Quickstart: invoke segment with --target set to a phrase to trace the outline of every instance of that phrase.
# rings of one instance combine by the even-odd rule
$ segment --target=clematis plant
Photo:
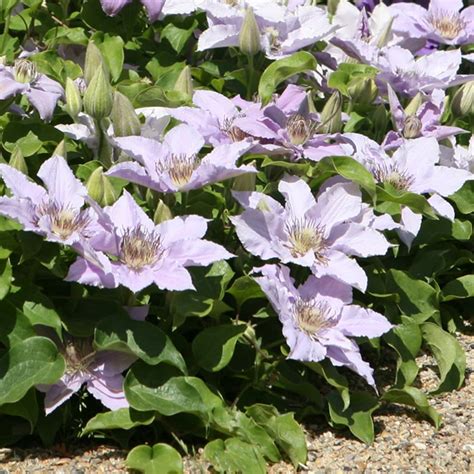
[[[87,198],[87,188],[76,178],[63,157],[56,155],[43,163],[38,172],[38,177],[46,184],[44,188],[33,182],[25,175],[9,165],[0,164],[0,175],[13,195],[0,197],[0,214],[16,220],[23,226],[24,230],[31,231],[44,236],[46,240],[72,246],[81,242],[93,235],[97,229],[97,213],[91,208],[83,209]]]
[[[378,337],[389,331],[393,327],[384,316],[370,309],[351,304],[352,300],[352,291],[350,286],[328,277],[317,278],[312,275],[304,283],[297,287],[291,277],[289,268],[282,265],[266,265],[261,268],[254,269],[255,273],[261,273],[261,277],[254,277],[266,295],[282,323],[282,330],[290,350],[287,358],[308,362],[318,362],[327,357],[334,365],[348,367],[363,377],[372,387],[376,388],[373,371],[369,364],[362,359],[359,348],[352,338],[364,336],[371,338]]]
[[[285,197],[285,207],[269,196],[258,192],[235,192],[234,196],[244,208],[244,212],[240,215],[231,218],[239,238],[246,250],[264,260],[276,258],[285,263],[292,263],[309,268],[316,277],[329,276],[365,292],[367,284],[367,278],[363,270],[351,256],[365,257],[385,254],[391,245],[380,232],[363,224],[360,217],[364,210],[360,192],[356,185],[349,183],[337,183],[328,187],[315,199],[308,184],[299,178],[287,176],[280,181],[278,189]]]
[[[186,191],[203,187],[204,185],[224,180],[246,173],[256,173],[255,167],[247,165],[237,166],[236,161],[254,145],[250,140],[220,145],[201,159],[198,154],[204,145],[204,138],[191,127],[185,124],[181,124],[170,130],[165,136],[162,143],[156,140],[144,137],[123,137],[115,139],[115,144],[122,150],[136,160],[132,162],[123,162],[114,166],[108,171],[108,175],[118,177],[142,185],[160,192],[167,192]]]
[[[149,18],[152,22],[156,21],[159,17],[161,13],[166,14],[189,14],[195,10],[195,0],[139,0],[145,8]],[[100,0],[102,8],[107,15],[114,16],[118,14],[127,4],[131,3],[132,0]]]
[[[408,114],[403,108],[397,96],[391,87],[387,85],[391,115],[396,131],[389,131],[383,142],[385,149],[397,148],[407,139],[432,136],[439,140],[441,140],[452,137],[457,134],[467,132],[459,127],[444,126],[439,123],[444,110],[445,99],[445,95],[443,91],[436,89],[432,92],[427,100],[420,104],[415,112]]]
[[[66,371],[58,382],[50,385],[40,385],[36,387],[45,394],[44,408],[47,416],[65,402],[85,384],[88,392],[101,402],[104,406],[112,410],[129,407],[123,389],[124,378],[122,374],[136,359],[136,357],[122,352],[112,351],[95,351],[89,338],[75,338],[66,334],[64,343],[57,338],[53,337],[66,362]]]
[[[64,92],[63,87],[57,82],[38,72],[35,64],[29,60],[24,58],[16,59],[13,67],[5,66],[0,66],[0,81],[1,85],[0,94],[0,101],[21,94],[27,97],[29,101],[36,109],[43,120],[47,121],[51,120],[54,110],[59,99],[63,96]]]
[[[104,208],[101,222],[103,226],[102,232],[96,233],[88,242],[90,248],[70,267],[67,280],[102,287],[116,287],[121,285],[136,293],[153,283],[162,289],[178,291],[195,288],[186,266],[206,266],[214,262],[234,257],[228,251],[218,244],[202,239],[207,229],[207,220],[197,215],[176,217],[156,225],[152,221],[138,205],[127,191],[111,206]]]

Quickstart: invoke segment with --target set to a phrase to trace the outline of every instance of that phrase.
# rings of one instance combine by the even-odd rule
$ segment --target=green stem
[[[247,84],[247,100],[252,100],[252,97],[254,89],[254,57],[250,55],[248,56],[247,57],[248,61],[247,68],[248,79]]]
[[[1,43],[0,48],[0,53],[2,56],[5,52],[5,49],[6,39],[8,35],[10,23],[11,16],[11,12],[10,11],[5,20],[4,31],[3,31]]]

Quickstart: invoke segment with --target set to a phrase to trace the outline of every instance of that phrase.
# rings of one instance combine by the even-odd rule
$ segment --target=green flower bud
[[[67,157],[66,144],[64,138],[56,147],[53,153],[53,155],[57,155],[61,156],[65,158]]]
[[[174,90],[182,93],[188,95],[186,96],[192,97],[193,93],[193,85],[191,73],[191,69],[188,65],[183,68],[174,86]]]
[[[30,83],[36,79],[38,75],[37,69],[35,64],[27,59],[22,58],[15,60],[14,66],[14,77],[17,82],[26,83]]]
[[[381,104],[375,110],[373,116],[373,124],[375,135],[379,141],[385,134],[388,122],[388,118],[387,113],[385,106]]]
[[[16,145],[12,153],[9,161],[9,165],[28,176],[28,168],[21,149],[17,146]]]
[[[101,206],[111,206],[118,198],[118,194],[113,187],[108,177],[103,174],[103,167],[98,167],[89,177],[86,184],[89,196]]]
[[[102,67],[99,67],[96,71],[86,90],[84,97],[84,108],[87,114],[96,119],[100,119],[109,116],[112,110],[113,102],[113,97],[112,90]]]
[[[340,0],[328,0],[327,5],[327,9],[328,13],[330,16],[334,16],[336,14],[338,6],[340,2]]]
[[[460,117],[474,115],[474,81],[470,81],[461,86],[455,94],[452,101],[452,110],[456,117]]]
[[[140,135],[141,129],[140,121],[130,100],[124,95],[115,90],[113,98],[113,105],[111,115],[111,119],[113,126],[115,136],[120,137],[134,135]]]
[[[405,138],[410,139],[418,138],[420,136],[422,128],[422,121],[417,117],[413,115],[406,117],[404,123],[402,134]]]
[[[232,189],[239,192],[251,192],[255,191],[256,187],[256,173],[245,173],[234,178]],[[250,164],[251,166],[255,166],[256,162],[252,161]]]
[[[373,78],[363,77],[358,77],[353,80],[349,85],[347,90],[349,96],[353,102],[359,105],[363,106],[367,106],[371,104],[376,98],[378,94],[378,89]]]
[[[240,31],[239,38],[239,46],[241,51],[245,54],[249,56],[253,56],[258,53],[261,49],[260,37],[260,33],[258,25],[252,8],[248,7],[246,11],[243,23]]]
[[[158,225],[159,224],[167,220],[173,219],[173,215],[169,207],[160,199],[158,202],[154,215],[153,219],[154,223]]]
[[[89,84],[94,76],[97,70],[102,67],[107,78],[108,81],[109,77],[109,73],[105,62],[101,52],[97,46],[91,41],[89,41],[86,51],[84,69],[84,77],[86,84]]]
[[[405,112],[407,116],[411,116],[415,115],[421,105],[422,105],[423,101],[423,97],[421,93],[417,93],[415,97],[413,97],[405,109]]]
[[[66,80],[65,90],[65,94],[66,102],[64,109],[74,120],[82,109],[82,100],[80,92],[78,87],[76,83],[72,79],[68,77]]]
[[[336,133],[341,131],[343,126],[342,121],[342,95],[338,92],[334,92],[325,104],[321,113],[321,118],[320,133]]]

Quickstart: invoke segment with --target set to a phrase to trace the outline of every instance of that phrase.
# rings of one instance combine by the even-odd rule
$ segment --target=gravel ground
[[[309,426],[307,434],[309,451],[309,457],[306,467],[300,470],[315,473],[361,472],[438,473],[474,473],[474,335],[460,335],[459,339],[467,354],[467,372],[465,385],[461,390],[439,396],[432,400],[432,405],[442,414],[444,424],[439,431],[409,408],[393,405],[380,409],[374,417],[377,435],[373,446],[367,446],[326,426]],[[48,473],[67,474],[121,473],[126,471],[125,463],[126,451],[111,446],[100,446],[92,449],[79,448],[69,452],[39,449],[0,449],[0,474]],[[438,379],[434,369],[434,361],[429,355],[422,355],[417,362],[421,366],[420,381],[422,389],[430,390],[436,386]],[[207,464],[195,458],[185,460],[185,470],[189,473],[207,472]],[[291,465],[280,463],[270,469],[270,474],[295,472]]]

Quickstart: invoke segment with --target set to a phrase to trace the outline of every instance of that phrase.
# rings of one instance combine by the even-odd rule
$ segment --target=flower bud
[[[183,68],[174,86],[174,90],[182,93],[188,95],[186,96],[192,97],[193,93],[193,85],[190,67],[188,65]]]
[[[336,133],[341,131],[343,126],[342,121],[342,95],[338,92],[334,92],[325,104],[321,113],[321,118],[320,133]]]
[[[247,7],[243,23],[240,31],[239,38],[239,46],[241,51],[245,54],[249,56],[253,56],[258,53],[261,49],[260,37],[260,33],[258,25],[252,7]]]
[[[340,0],[328,0],[327,5],[327,9],[328,13],[330,16],[334,16],[336,14],[338,6],[340,2]]]
[[[408,104],[405,109],[405,112],[407,116],[411,116],[415,115],[421,105],[422,105],[423,101],[423,97],[421,93],[419,91],[411,100]]]
[[[98,167],[89,177],[87,181],[86,186],[89,196],[94,200],[101,206],[108,206],[113,204],[118,198],[118,194],[113,187],[110,180],[107,176],[103,174],[103,167]]]
[[[64,109],[74,120],[82,109],[82,100],[80,92],[78,87],[76,83],[72,79],[68,77],[66,80],[65,90],[65,94],[66,102]]]
[[[115,90],[113,98],[113,105],[111,115],[111,119],[113,126],[115,136],[120,137],[134,135],[141,135],[141,128],[140,121],[130,100],[124,95]]]
[[[372,121],[374,129],[375,134],[380,140],[385,134],[388,122],[387,112],[384,105],[380,104],[375,110],[373,114]]]
[[[53,155],[57,155],[61,156],[65,158],[67,157],[66,144],[64,138],[56,147],[53,153]]]
[[[405,138],[410,139],[418,138],[420,136],[422,128],[422,121],[417,117],[413,115],[406,117],[404,123],[402,134]]]
[[[256,187],[256,173],[245,173],[234,178],[232,189],[239,192],[251,192],[255,191]],[[252,161],[249,166],[255,166],[256,162]]]
[[[112,110],[113,100],[112,90],[102,67],[99,67],[95,73],[86,90],[84,97],[84,108],[87,114],[96,119],[100,119],[109,116]]]
[[[17,146],[16,145],[12,153],[9,161],[9,165],[14,168],[26,175],[28,175],[28,168],[21,149]]]
[[[91,41],[89,41],[86,51],[84,69],[84,78],[87,85],[90,83],[95,74],[98,69],[102,67],[106,76],[108,81],[108,70],[104,60],[102,54],[97,46]]]
[[[474,115],[474,81],[471,81],[464,84],[455,94],[452,101],[452,110],[456,116],[465,116]]]
[[[352,81],[349,85],[347,90],[349,96],[353,102],[359,105],[363,106],[367,106],[371,104],[376,98],[378,94],[378,89],[373,78],[363,77],[358,77]]]
[[[22,83],[30,83],[36,79],[38,75],[37,69],[34,63],[27,59],[22,58],[15,60],[14,66],[14,76],[16,81]]]
[[[167,220],[173,219],[173,215],[169,207],[160,199],[158,202],[154,215],[153,219],[154,223],[158,225],[159,224]]]

